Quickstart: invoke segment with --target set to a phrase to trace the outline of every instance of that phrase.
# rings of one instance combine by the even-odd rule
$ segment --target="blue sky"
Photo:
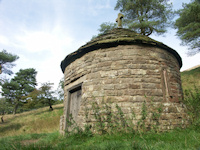
[[[21,58],[15,62],[16,66],[12,70],[16,73],[19,69],[34,68],[38,71],[37,80],[39,83],[50,82],[55,83],[55,87],[56,89],[59,82],[59,80],[64,76],[60,68],[60,63],[67,55],[76,50],[90,40],[92,36],[98,34],[99,25],[104,22],[114,22],[119,12],[114,10],[116,0],[0,0],[0,50],[4,49],[11,53],[16,54]],[[187,57],[187,47],[183,46],[180,46],[181,41],[175,36],[176,30],[172,29],[169,29],[167,34],[163,36],[156,36],[152,35],[151,38],[164,43],[177,51],[183,59],[183,66],[181,71],[200,64],[200,54],[191,57]],[[171,0],[176,10],[182,7],[182,2],[188,3],[190,0]]]

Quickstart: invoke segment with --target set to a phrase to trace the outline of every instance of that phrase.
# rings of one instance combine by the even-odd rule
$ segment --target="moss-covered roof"
[[[61,68],[64,74],[64,72],[66,67],[71,63],[77,59],[81,57],[85,54],[92,51],[102,48],[106,48],[113,47],[120,45],[133,45],[144,44],[146,45],[159,47],[173,54],[177,59],[181,69],[182,65],[182,60],[178,53],[174,50],[166,45],[162,43],[152,39],[147,36],[142,35],[130,30],[121,28],[115,28],[107,33],[99,36],[95,38],[89,42],[82,46],[76,51],[66,56],[66,57],[61,63]]]

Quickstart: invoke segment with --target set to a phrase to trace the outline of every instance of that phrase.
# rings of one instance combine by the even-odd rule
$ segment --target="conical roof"
[[[182,66],[182,60],[178,53],[174,50],[166,45],[162,43],[152,39],[150,37],[142,35],[128,29],[118,28],[116,28],[112,30],[105,34],[98,36],[89,42],[82,46],[76,51],[66,56],[66,57],[61,63],[61,68],[64,74],[64,72],[65,68],[71,63],[82,56],[87,53],[101,48],[101,49],[104,48],[115,47],[119,45],[146,45],[158,47],[163,49],[169,52],[174,55],[179,63],[180,69]]]

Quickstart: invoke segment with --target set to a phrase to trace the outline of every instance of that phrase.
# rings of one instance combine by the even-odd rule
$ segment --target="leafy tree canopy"
[[[117,24],[115,23],[105,22],[101,24],[99,29],[97,30],[101,33],[99,34],[104,34],[111,30],[115,28],[117,28]]]
[[[168,4],[168,0],[118,0],[116,6],[115,5],[115,10],[120,10],[121,13],[125,16],[124,20],[124,24],[130,29],[135,31],[140,34],[149,36],[153,33],[155,33],[159,35],[165,33],[166,31],[166,27],[170,26],[172,24],[168,21],[173,18],[174,14],[172,10],[172,4]]]
[[[50,109],[49,107],[49,110],[53,110],[52,104],[56,101],[56,98],[53,96],[55,92],[53,91],[52,90],[53,83],[52,83],[46,82],[48,83],[43,83],[41,87],[39,89],[40,93],[39,94],[39,98],[41,102],[41,103],[45,103],[49,105]]]
[[[40,101],[39,97],[40,93],[41,92],[37,89],[34,89],[30,94],[29,92],[29,96],[28,94],[26,98],[26,102],[23,106],[23,109],[26,110],[31,110],[37,108],[43,107],[46,105],[41,104]]]
[[[193,0],[191,3],[187,4],[183,4],[183,9],[179,9],[178,13],[180,17],[175,21],[175,28],[177,28],[178,29],[177,34],[178,38],[179,36],[182,41],[182,44],[185,45],[189,46],[190,50],[189,54],[195,54],[199,52],[200,52],[200,0]]]
[[[14,66],[13,62],[17,60],[19,57],[16,55],[9,53],[5,50],[4,50],[0,52],[0,75],[3,71],[3,73],[11,75],[13,72],[9,69],[12,68]]]
[[[8,102],[12,105],[14,109],[13,110],[13,114],[15,114],[19,106],[26,102],[26,98],[28,94],[32,92],[37,84],[36,80],[36,76],[37,72],[32,68],[28,68],[30,69],[23,69],[19,70],[19,71],[13,79],[10,80],[12,81],[7,81],[2,84],[2,94]]]
[[[99,30],[98,28],[99,33],[96,37],[96,35],[91,38],[93,39],[100,35],[104,34],[113,29],[117,27],[117,25],[118,24],[109,22],[105,22],[101,24]]]
[[[57,94],[59,98],[59,100],[63,101],[64,99],[64,77],[62,78],[61,79],[58,86],[57,90]]]
[[[5,98],[0,98],[0,115],[5,115],[3,114],[12,112],[12,108],[8,102],[7,102]]]

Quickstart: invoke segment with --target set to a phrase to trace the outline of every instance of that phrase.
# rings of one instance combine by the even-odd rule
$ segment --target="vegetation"
[[[2,114],[2,115],[6,113],[11,113],[13,110],[13,108],[9,102],[7,102],[5,98],[0,98],[0,114]]]
[[[177,34],[178,38],[179,36],[182,41],[182,44],[185,45],[189,46],[189,47],[191,50],[190,54],[195,54],[199,52],[200,52],[200,15],[200,1],[198,0],[192,0],[191,3],[187,4],[183,4],[183,9],[181,9],[178,11],[179,17],[175,22],[175,28],[177,28],[178,29]]]
[[[26,102],[26,97],[29,93],[33,91],[37,83],[36,82],[36,76],[37,72],[32,68],[28,69],[21,70],[23,69],[21,69],[11,81],[7,81],[2,84],[2,95],[5,96],[6,101],[13,105],[13,114],[16,114],[16,112],[19,106],[22,105],[23,105],[24,102]]]
[[[115,10],[120,10],[120,12],[124,14],[125,17],[123,23],[125,27],[135,31],[136,32],[140,34],[148,36],[154,33],[159,35],[164,33],[166,32],[166,28],[170,26],[171,25],[170,20],[173,18],[174,14],[172,10],[172,4],[169,4],[168,0],[142,0],[144,1],[138,0],[118,0],[115,7]],[[100,30],[99,28],[100,35],[105,33],[112,29],[117,27],[117,25],[113,23],[105,22],[100,25]]]
[[[24,135],[32,133],[46,133],[58,131],[59,127],[59,121],[60,117],[63,113],[63,104],[56,104],[58,105],[54,105],[54,111],[49,111],[49,107],[45,107],[34,110],[21,113],[15,115],[9,114],[5,114],[4,117],[4,123],[0,123],[0,138],[7,136],[13,136]],[[1,145],[0,147],[1,149]]]
[[[117,24],[115,23],[105,22],[101,24],[99,29],[98,30],[100,34],[98,35],[104,34],[113,29],[117,27]]]
[[[149,36],[153,33],[160,34],[162,34],[166,32],[166,26],[167,28],[170,24],[169,20],[173,17],[172,5],[167,2],[169,1],[165,0],[142,0],[144,1],[138,0],[118,0],[116,6],[115,5],[115,10],[120,10],[120,12],[124,14],[125,18],[125,24],[128,28],[133,30],[140,34]]]
[[[174,12],[172,10],[172,4],[169,4],[168,0],[142,0],[144,1],[138,0],[118,0],[115,7],[115,10],[120,10],[120,12],[124,14],[125,17],[123,23],[125,27],[135,31],[140,34],[150,36],[153,32],[159,35],[166,32],[166,28],[171,26],[171,21],[174,16]],[[182,40],[182,44],[189,46],[190,51],[187,53],[192,55],[200,52],[200,14],[200,0],[193,0],[188,4],[183,4],[183,8],[175,12],[180,16],[176,20],[174,24],[174,28],[178,29],[176,36],[177,35]],[[117,27],[116,23],[104,22],[100,26],[98,35],[105,34],[110,30]],[[96,37],[97,36],[93,36],[92,39]]]
[[[64,99],[64,77],[62,78],[61,79],[58,86],[57,90],[56,94],[57,93],[59,100],[63,101]]]
[[[189,71],[185,71],[181,73],[182,82],[184,95],[184,103],[187,107],[188,111],[188,113],[191,117],[192,124],[197,125],[195,126],[200,126],[200,115],[199,117],[200,111],[200,80],[199,82],[200,74],[200,67],[194,69]]]
[[[17,112],[21,112],[37,108],[42,107],[49,105],[50,109],[48,110],[53,110],[52,104],[62,102],[64,95],[64,90],[63,92],[64,84],[63,79],[59,86],[59,90],[57,94],[58,94],[59,98],[62,98],[60,102],[55,96],[56,92],[52,90],[52,83],[42,83],[42,86],[38,89],[34,88],[37,84],[36,77],[37,72],[36,70],[32,68],[27,68],[29,69],[20,69],[16,74],[11,80],[1,79],[0,86],[1,84],[2,88],[1,94],[4,98],[0,98],[0,114],[3,115],[6,113],[11,113],[16,114]],[[7,51],[3,50],[0,54],[0,74],[2,70],[3,72],[11,75],[12,71],[8,69],[14,66],[13,62],[20,57],[17,56],[7,52]]]
[[[200,91],[196,86],[194,90],[188,89],[187,88],[184,92],[184,104],[186,104],[188,110],[188,114],[192,117],[191,118],[192,123],[199,126],[200,124],[200,116],[199,118],[200,110]]]
[[[194,89],[196,86],[199,90],[200,86],[200,79],[199,81],[200,75],[200,67],[193,69],[189,71],[187,71],[181,72],[181,76],[183,91],[185,91],[187,89]]]
[[[91,150],[96,149],[100,150],[111,149],[123,149],[127,150],[131,149],[146,150],[154,150],[152,149],[161,150],[177,150],[182,149],[182,150],[186,149],[195,150],[200,147],[199,138],[200,140],[200,134],[199,130],[194,131],[193,129],[189,129],[181,130],[177,129],[177,130],[160,134],[149,133],[142,135],[130,133],[125,134],[123,133],[118,133],[111,135],[106,134],[104,135],[90,135],[82,133],[74,134],[70,136],[62,136],[57,132],[50,133],[34,134],[29,134],[18,136],[8,137],[0,139],[0,149],[4,150],[7,149],[12,150],[19,149],[23,150],[28,149],[53,149],[57,150],[64,149],[72,150],[76,149]]]
[[[49,110],[53,110],[52,104],[53,105],[57,100],[58,99],[54,96],[55,92],[52,89],[52,87],[53,83],[46,82],[48,83],[42,83],[41,87],[39,89],[35,89],[27,96],[27,100],[25,104],[24,103],[24,108],[28,110],[38,108],[43,107],[48,105],[49,106]]]
[[[12,68],[14,66],[13,62],[17,60],[19,57],[16,55],[9,53],[5,50],[4,50],[0,52],[0,75],[3,71],[3,73],[11,75],[13,72],[9,69]]]
[[[38,89],[40,90],[39,97],[40,103],[45,103],[49,105],[49,110],[53,110],[52,104],[53,104],[56,99],[56,98],[52,95],[56,92],[52,91],[52,87],[53,83],[43,83],[41,87]]]

